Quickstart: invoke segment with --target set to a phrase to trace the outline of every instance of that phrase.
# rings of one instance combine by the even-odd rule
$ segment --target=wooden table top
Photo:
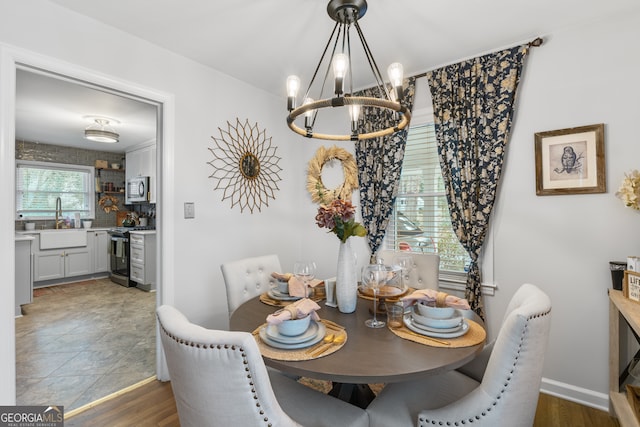
[[[348,314],[341,313],[338,309],[325,306],[323,301],[318,304],[322,307],[318,312],[320,318],[331,320],[345,327],[349,338],[343,348],[330,355],[307,361],[282,361],[264,358],[265,364],[281,371],[307,377],[344,383],[362,384],[399,382],[439,373],[458,368],[474,358],[483,347],[483,343],[474,346],[461,348],[438,348],[409,341],[396,336],[388,328],[372,329],[363,324],[371,315],[369,311],[370,301],[358,298],[356,312]],[[252,332],[266,321],[266,317],[278,309],[260,302],[258,296],[241,305],[230,317],[230,330]]]

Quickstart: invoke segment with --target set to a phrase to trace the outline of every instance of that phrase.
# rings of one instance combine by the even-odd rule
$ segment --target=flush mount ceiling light
[[[115,132],[113,128],[110,126],[111,122],[120,123],[116,120],[99,117],[90,117],[95,121],[84,130],[85,138],[93,141],[107,143],[115,143],[119,141],[119,134]]]
[[[358,22],[367,11],[367,0],[330,0],[327,7],[327,13],[336,23],[304,96],[302,106],[296,108],[296,100],[300,85],[300,78],[292,75],[287,78],[288,112],[287,123],[290,129],[303,136],[328,140],[361,140],[389,135],[408,126],[411,118],[410,111],[402,103],[403,66],[397,62],[389,66],[388,71],[392,87],[391,92],[385,83],[362,32]],[[375,82],[379,97],[352,96],[353,90],[351,54],[351,31],[354,27]],[[351,124],[351,133],[342,135],[317,133],[313,130],[319,110],[328,107],[348,107]],[[367,133],[359,133],[361,107],[372,107],[376,109],[394,111],[394,122],[390,127],[374,128]],[[334,97],[324,98],[324,92],[331,67],[334,75]],[[320,69],[325,70],[324,80],[313,86]],[[296,118],[304,114],[304,129],[294,123]],[[314,99],[312,91],[316,94]],[[327,55],[331,47],[331,53]]]

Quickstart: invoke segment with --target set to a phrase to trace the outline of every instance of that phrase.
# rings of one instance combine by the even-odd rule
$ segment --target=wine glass
[[[311,261],[298,261],[294,263],[294,276],[304,284],[305,290],[305,294],[309,295],[310,283],[315,277],[316,270],[316,266],[315,262]]]
[[[373,318],[365,321],[366,326],[373,328],[379,328],[385,326],[385,322],[377,319],[377,297],[380,286],[385,283],[387,272],[384,265],[380,264],[371,264],[364,267],[362,275],[361,286],[366,289],[370,289],[373,293]]]
[[[399,255],[394,258],[394,264],[401,268],[402,282],[403,289],[406,289],[409,285],[409,275],[413,267],[413,257],[410,255]]]

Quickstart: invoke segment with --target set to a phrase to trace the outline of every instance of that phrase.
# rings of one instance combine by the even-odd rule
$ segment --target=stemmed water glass
[[[295,277],[303,283],[305,288],[305,294],[309,295],[310,283],[315,277],[316,270],[316,266],[315,262],[311,261],[298,261],[294,263],[294,272]]]
[[[365,321],[366,326],[373,328],[380,328],[385,326],[385,322],[377,319],[377,298],[379,289],[385,282],[387,272],[385,266],[381,264],[371,264],[364,267],[362,275],[361,286],[366,289],[370,289],[373,293],[373,318]]]
[[[402,282],[403,289],[407,289],[409,285],[409,275],[413,267],[413,257],[410,255],[399,255],[394,258],[394,264],[401,268]]]

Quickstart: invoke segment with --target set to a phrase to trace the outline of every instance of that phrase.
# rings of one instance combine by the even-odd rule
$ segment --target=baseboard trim
[[[92,408],[100,404],[120,396],[128,392],[151,382],[157,379],[155,375],[150,377],[137,383],[115,392],[109,395],[84,405],[80,407],[70,411],[64,414],[65,421],[72,417]]]
[[[608,394],[602,393],[568,384],[546,378],[542,378],[540,392],[547,394],[577,403],[607,412],[609,408],[609,399]]]

